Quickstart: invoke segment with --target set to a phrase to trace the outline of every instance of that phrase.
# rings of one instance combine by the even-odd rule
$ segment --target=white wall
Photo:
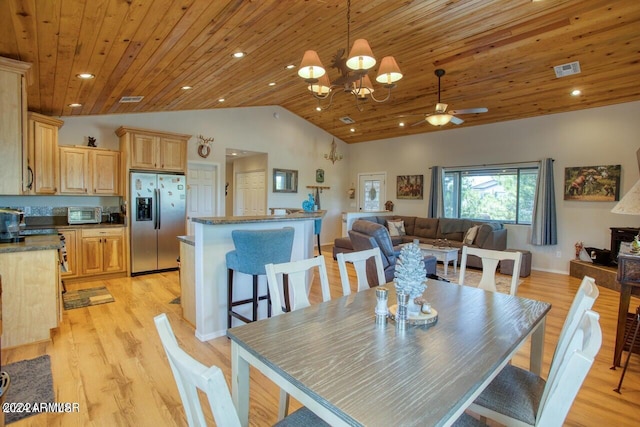
[[[386,171],[388,179],[387,198],[394,202],[396,212],[407,215],[427,216],[430,179],[430,167],[435,165],[446,166],[474,165],[539,160],[546,157],[555,158],[554,165],[558,228],[558,246],[534,247],[528,244],[530,233],[529,226],[508,226],[508,247],[526,249],[533,251],[533,268],[543,270],[568,273],[569,260],[573,258],[575,241],[582,241],[588,246],[610,248],[610,227],[640,227],[640,218],[610,213],[616,202],[583,202],[563,200],[564,167],[612,164],[622,164],[621,198],[639,178],[636,150],[640,147],[640,101],[612,106],[472,127],[448,130],[350,145],[348,182],[357,182],[357,173],[380,171]],[[397,200],[395,187],[396,175],[425,174],[425,199],[420,201]]]
[[[188,143],[188,160],[204,161],[197,153],[197,135],[214,138],[211,153],[206,160],[221,165],[220,177],[227,177],[225,148],[268,153],[267,181],[268,185],[268,206],[300,207],[308,192],[306,186],[315,184],[315,170],[322,167],[325,171],[325,184],[332,189],[323,191],[322,208],[328,211],[323,223],[321,243],[329,243],[341,233],[341,213],[347,200],[346,191],[351,183],[347,181],[348,170],[345,165],[348,161],[346,144],[338,139],[338,150],[345,155],[345,159],[333,165],[322,156],[330,150],[332,136],[314,125],[280,107],[253,107],[245,108],[152,113],[62,117],[65,122],[59,133],[59,144],[64,145],[86,145],[86,136],[96,137],[98,147],[119,149],[118,139],[114,132],[120,125],[194,135]],[[273,168],[299,169],[299,193],[272,193],[271,173]],[[221,178],[219,192],[223,195],[225,180]],[[225,212],[225,206],[220,206],[218,212]]]

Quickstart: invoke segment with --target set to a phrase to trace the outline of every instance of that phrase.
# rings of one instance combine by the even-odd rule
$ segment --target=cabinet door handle
[[[28,166],[29,181],[26,187],[30,190],[33,188],[34,175],[33,170],[31,167],[32,166]]]

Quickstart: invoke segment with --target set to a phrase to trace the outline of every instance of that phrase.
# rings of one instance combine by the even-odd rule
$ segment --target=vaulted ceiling
[[[333,80],[339,73],[328,66],[338,50],[347,48],[347,1],[323,0],[0,0],[0,56],[33,63],[28,95],[28,109],[50,115],[65,116],[280,105],[349,143],[490,123],[640,100],[640,0],[435,0],[429,1],[351,0],[350,41],[366,38],[379,62],[383,56],[394,55],[404,75],[386,103],[366,102],[359,111],[351,95],[338,91],[330,108],[321,112],[296,70],[306,49],[316,50]],[[488,113],[460,115],[464,123],[436,127],[420,122],[423,114],[433,112],[437,98],[437,80],[433,70],[443,68],[441,99],[453,110],[487,106]],[[557,79],[553,66],[579,61],[581,73]],[[119,103],[122,96],[145,96],[140,103]],[[81,80],[76,75],[85,71],[96,75],[92,80]],[[337,119],[348,115],[356,123],[347,126]],[[376,82],[374,95],[382,98],[385,90]],[[241,60],[231,57],[238,50],[247,53]],[[581,89],[582,95],[570,96],[572,89]]]

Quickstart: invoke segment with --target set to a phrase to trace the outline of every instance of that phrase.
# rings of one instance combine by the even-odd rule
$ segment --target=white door
[[[199,217],[208,217],[216,215],[217,172],[217,166],[213,164],[195,163],[189,162],[187,172],[187,209],[188,231],[191,236],[195,233],[194,226],[190,218]]]
[[[234,215],[241,216],[254,216],[266,214],[266,192],[265,171],[256,171],[254,172],[243,172],[236,175],[235,183],[236,183],[234,192],[235,196],[235,210]]]
[[[358,209],[361,211],[379,211],[384,210],[384,204],[386,200],[386,173],[382,172],[380,173],[358,174],[359,179],[358,194]]]

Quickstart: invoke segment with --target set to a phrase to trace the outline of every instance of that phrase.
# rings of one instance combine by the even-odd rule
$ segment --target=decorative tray
[[[431,325],[436,323],[438,319],[438,312],[433,307],[430,314],[420,312],[418,315],[412,315],[408,317],[407,324],[412,325]],[[389,306],[389,318],[395,321],[395,318],[397,310],[397,304]]]

